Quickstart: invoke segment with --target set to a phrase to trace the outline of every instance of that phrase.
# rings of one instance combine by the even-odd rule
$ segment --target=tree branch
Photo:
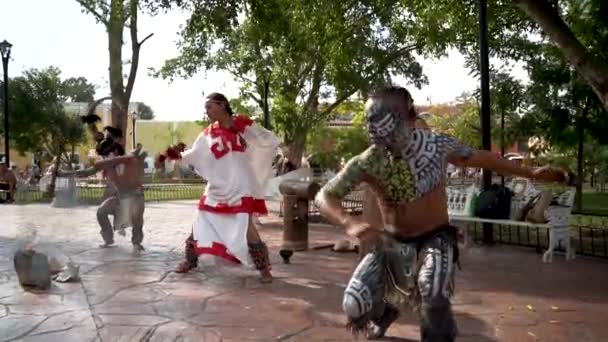
[[[153,32],[147,36],[140,42],[138,40],[137,22],[138,12],[138,0],[131,0],[130,5],[130,26],[129,28],[131,40],[132,54],[130,70],[125,91],[126,99],[130,99],[133,89],[137,73],[139,62],[140,51],[141,47],[146,40],[153,36]]]
[[[325,117],[329,115],[334,109],[346,100],[356,92],[357,90],[355,89],[342,96],[339,98],[325,109],[320,114],[321,117]]]
[[[146,41],[154,35],[154,33],[150,33],[149,35],[145,37],[142,41],[138,43],[139,47],[141,47],[145,42]]]
[[[263,102],[260,98],[258,98],[253,94],[249,92],[246,92],[245,95],[246,95],[255,101],[259,106],[263,108],[264,107]]]
[[[403,54],[403,53],[410,52],[416,49],[418,46],[417,44],[413,44],[404,47],[394,52],[388,57],[379,65],[374,65],[373,68],[375,68],[376,72],[384,72],[388,66]],[[322,111],[319,116],[322,118],[327,116],[338,106],[345,101],[354,94],[356,93],[357,89],[353,89],[342,96]],[[369,71],[371,74],[371,67]]]
[[[243,81],[248,82],[252,84],[254,84],[258,83],[246,77],[240,73],[226,65],[225,68],[225,69],[235,77]]]
[[[608,65],[603,61],[594,59],[594,56],[583,46],[560,16],[558,10],[552,6],[547,0],[514,0],[515,5],[518,7],[540,26],[547,35],[557,44],[564,55],[574,66],[591,87],[598,97],[607,111],[608,109]]]
[[[84,9],[95,17],[95,18],[106,26],[108,26],[109,23],[108,18],[101,14],[92,6],[84,0],[76,0]]]

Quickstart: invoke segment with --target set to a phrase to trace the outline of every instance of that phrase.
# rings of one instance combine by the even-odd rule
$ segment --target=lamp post
[[[132,114],[132,149],[135,149],[136,147],[136,121],[138,118],[138,113],[135,111],[133,111]]]
[[[488,35],[488,20],[487,16],[488,4],[488,0],[479,0],[479,35],[480,57],[481,91],[481,111],[480,120],[482,132],[482,148],[486,150],[491,150],[491,122],[490,101],[489,58]],[[483,223],[483,241],[488,244],[493,244],[493,229],[491,224]],[[483,169],[483,189],[488,191],[492,182],[492,175],[491,170]]]
[[[5,161],[6,167],[10,169],[10,163],[9,136],[9,130],[8,107],[8,101],[9,103],[8,94],[8,63],[10,56],[12,44],[5,40],[0,43],[0,52],[2,60],[3,69],[4,75],[4,126],[5,148]]]
[[[264,124],[264,128],[271,130],[270,123],[269,111],[268,100],[269,95],[270,79],[271,71],[269,67],[266,67],[265,71],[264,88],[263,100]]]

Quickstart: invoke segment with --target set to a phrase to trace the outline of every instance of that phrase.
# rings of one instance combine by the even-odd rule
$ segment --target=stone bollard
[[[288,180],[283,182],[279,186],[279,190],[283,197],[283,219],[284,223],[283,238],[283,243],[280,254],[285,263],[289,263],[289,259],[294,251],[308,250],[308,224],[309,202],[313,200],[320,188],[320,184],[309,181]]]
[[[25,287],[41,290],[48,290],[51,286],[51,270],[47,255],[37,252],[30,248],[25,248],[27,249],[17,251],[14,255],[14,265],[20,284]]]
[[[77,206],[78,202],[77,188],[75,179],[73,177],[60,179],[67,185],[63,186],[56,186],[55,191],[55,196],[51,202],[51,206],[57,208],[69,208]],[[56,179],[59,180],[60,178]]]

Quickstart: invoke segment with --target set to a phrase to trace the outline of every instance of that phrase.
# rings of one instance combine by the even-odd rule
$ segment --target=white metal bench
[[[9,184],[6,182],[0,182],[0,203],[3,203],[7,201],[10,195],[10,191]]]
[[[521,226],[542,229],[547,229],[549,233],[549,246],[547,250],[543,255],[543,262],[552,262],[553,252],[560,240],[564,243],[566,250],[566,259],[569,260],[575,258],[574,248],[572,248],[569,224],[576,190],[572,187],[561,193],[557,200],[560,206],[550,206],[544,213],[549,223],[534,223],[516,220],[515,217],[520,210],[534,197],[541,192],[529,184],[524,193],[520,196],[513,198],[511,208],[511,218],[502,220],[481,218],[473,216],[472,200],[475,194],[480,191],[471,186],[466,188],[462,187],[448,187],[447,191],[448,203],[448,213],[453,224],[464,223],[463,232],[465,249],[468,247],[471,241],[469,234],[468,224],[473,223],[487,223],[511,226]]]

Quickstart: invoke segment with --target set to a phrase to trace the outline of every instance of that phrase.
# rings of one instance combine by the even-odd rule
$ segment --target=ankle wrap
[[[257,243],[248,243],[249,251],[256,269],[260,270],[264,269],[269,268],[270,265],[268,249],[264,242]]]

